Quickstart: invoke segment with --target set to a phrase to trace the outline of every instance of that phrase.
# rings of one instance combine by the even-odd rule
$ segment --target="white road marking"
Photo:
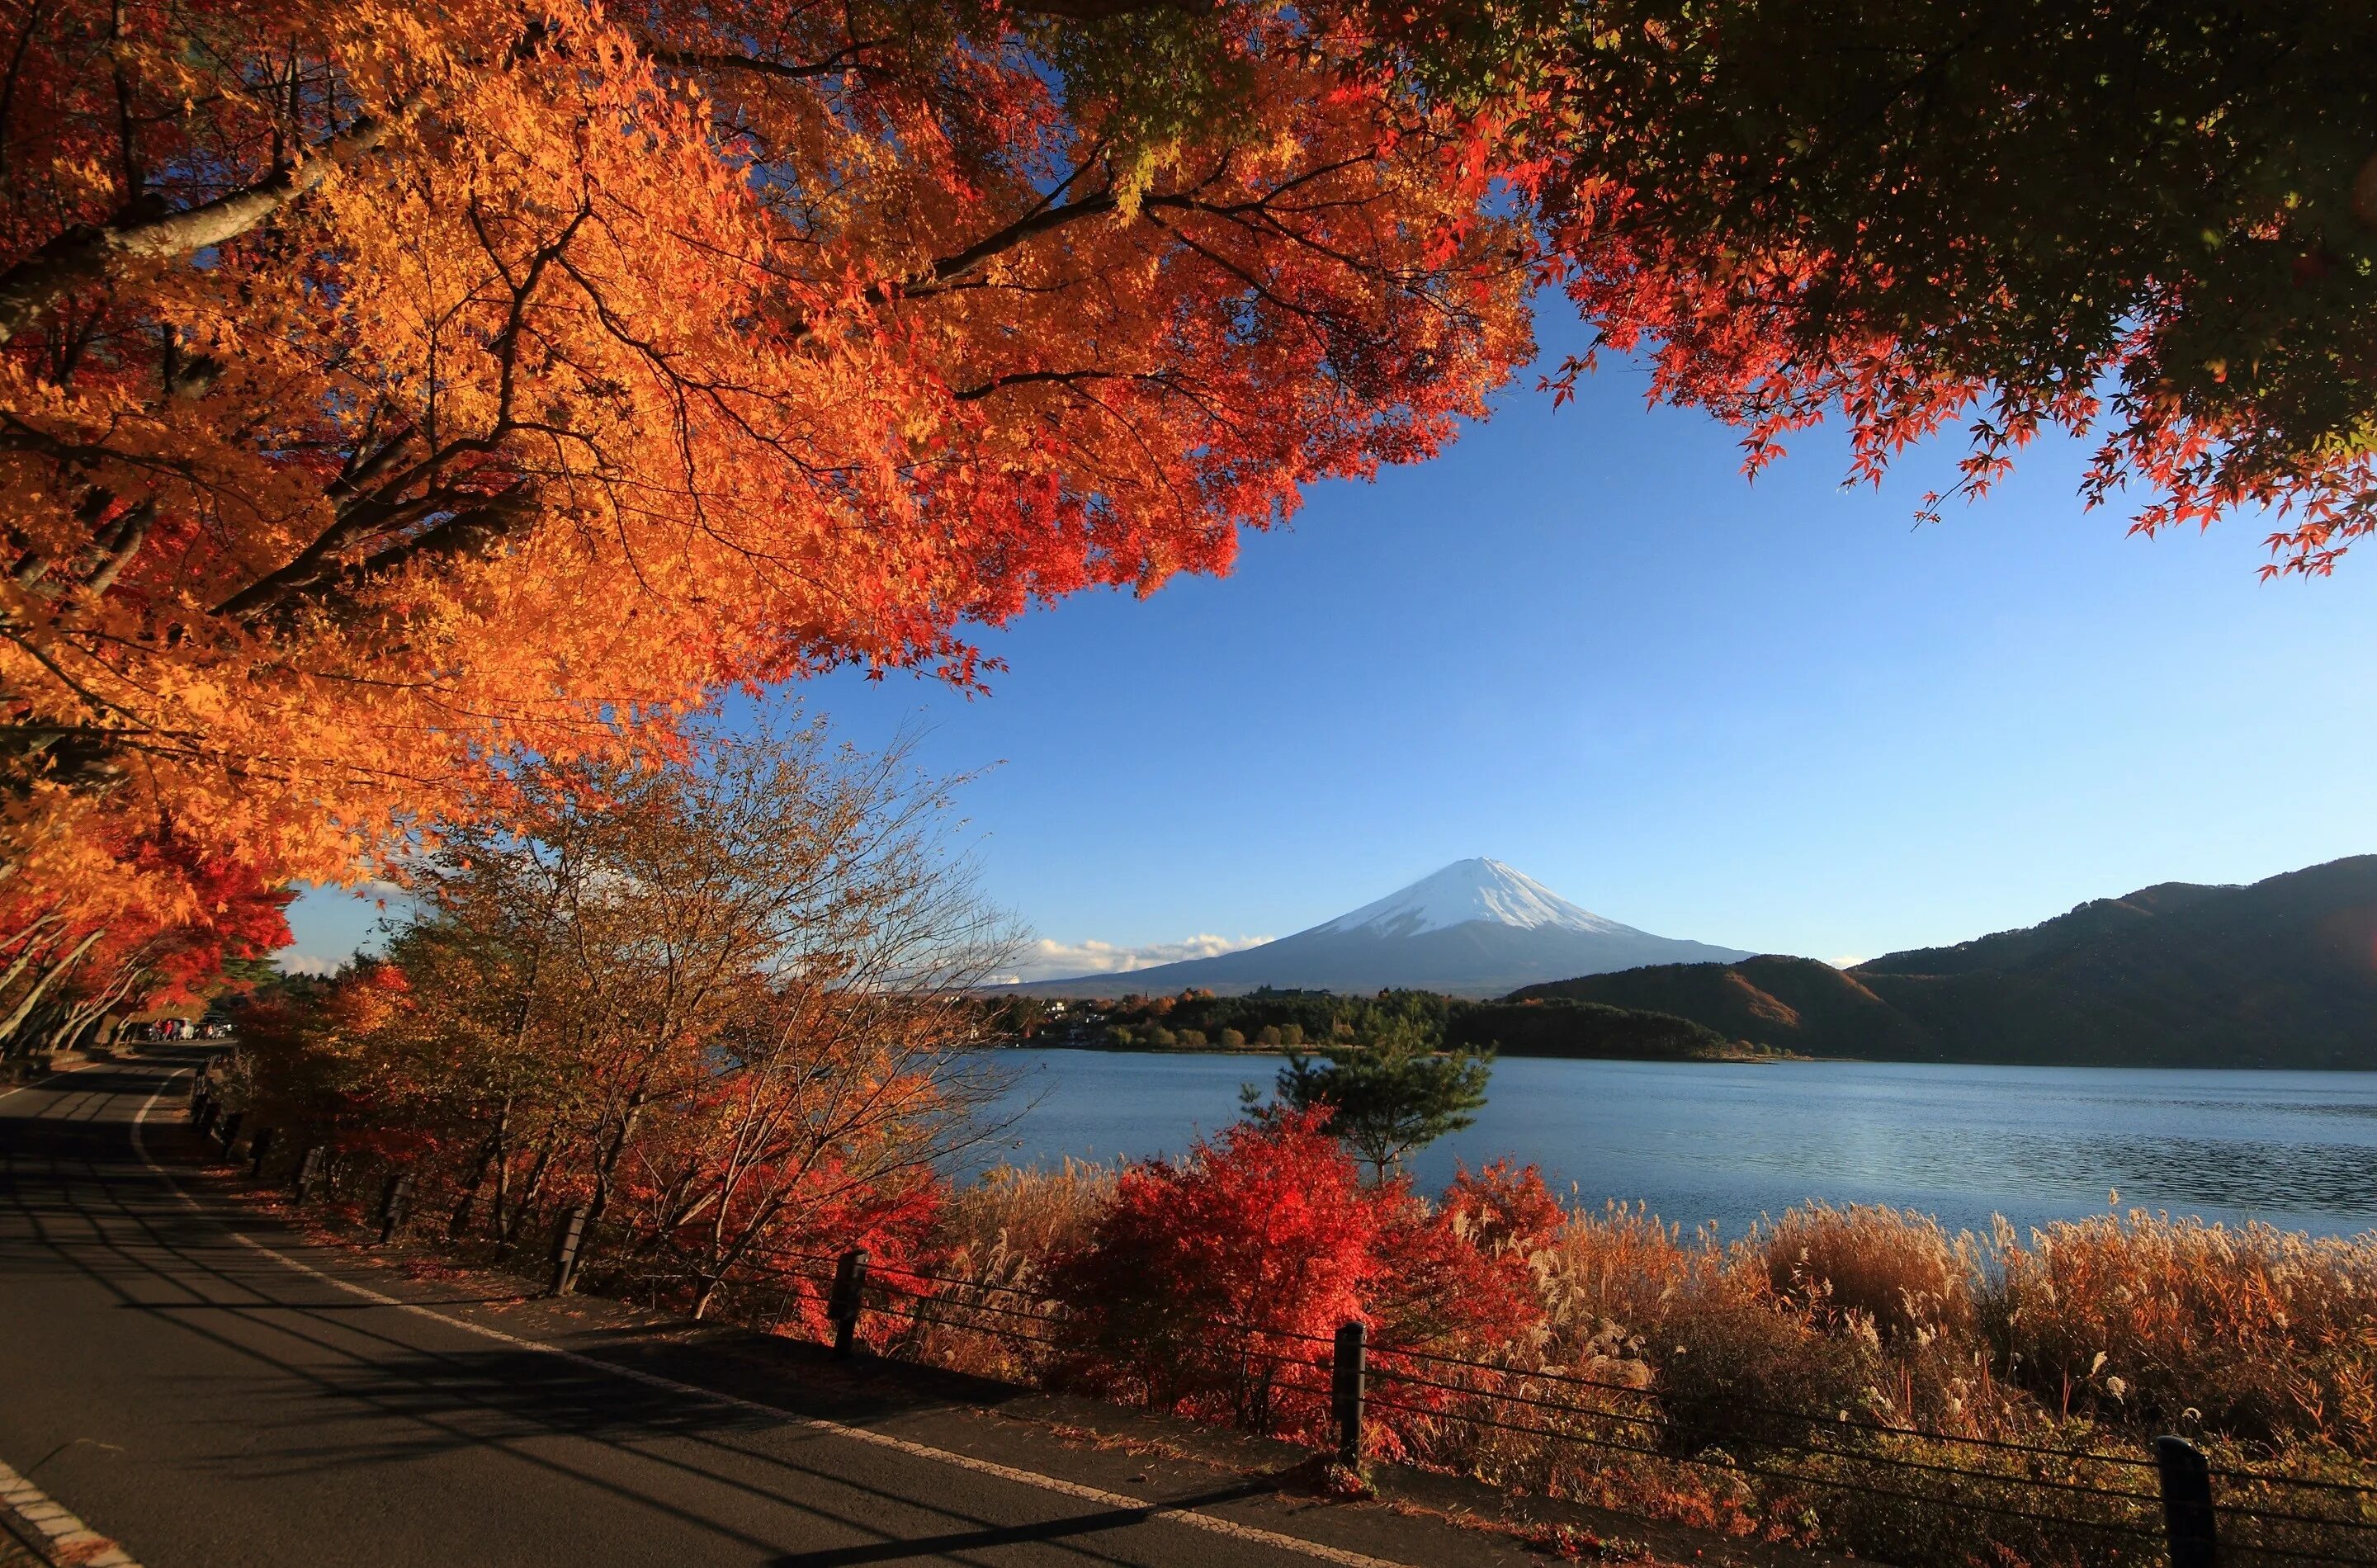
[[[34,1484],[7,1465],[0,1461],[0,1501],[42,1534],[52,1553],[82,1568],[139,1568],[139,1564],[115,1541],[90,1529],[83,1521],[42,1492]],[[58,1070],[0,1095],[0,1101],[50,1084],[91,1064],[84,1063]]]
[[[443,1313],[338,1277],[225,1227],[231,1239],[296,1272],[367,1300],[474,1334],[521,1349],[547,1355],[582,1368],[741,1410],[763,1414],[809,1430],[1141,1515],[1146,1520],[1164,1520],[1246,1542],[1271,1547],[1349,1568],[1408,1568],[1404,1564],[1173,1505],[1162,1504],[935,1447],[873,1430],[800,1414],[777,1406],[628,1368]],[[153,1107],[183,1069],[172,1073],[135,1115],[130,1125],[133,1151],[184,1203],[197,1210],[201,1205],[148,1152],[142,1130]]]
[[[46,1537],[52,1555],[78,1568],[140,1568],[139,1564],[113,1540],[96,1532],[5,1463],[0,1463],[0,1501]]]

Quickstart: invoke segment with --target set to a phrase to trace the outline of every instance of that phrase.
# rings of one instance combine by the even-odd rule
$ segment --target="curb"
[[[81,1519],[53,1500],[4,1462],[0,1464],[0,1527],[18,1540],[34,1559],[56,1568],[141,1568],[137,1562],[115,1541],[90,1528]]]

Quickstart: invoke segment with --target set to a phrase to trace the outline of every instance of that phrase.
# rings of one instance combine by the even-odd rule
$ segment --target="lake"
[[[1496,1063],[1488,1103],[1471,1128],[1424,1151],[1411,1166],[1424,1190],[1440,1189],[1456,1167],[1507,1156],[1539,1165],[1555,1188],[1589,1202],[1639,1202],[1690,1230],[1705,1220],[1737,1235],[1760,1216],[1813,1199],[1917,1208],[1956,1228],[1985,1228],[1995,1213],[2022,1225],[2103,1213],[2115,1188],[2122,1203],[2233,1223],[2252,1219],[2329,1235],[2377,1227],[2377,1073],[2108,1070],[1825,1062],[1753,1064],[1595,1061],[1511,1058]],[[1176,1154],[1237,1118],[1240,1083],[1270,1085],[1280,1061],[1262,1056],[1015,1049],[998,1056],[1016,1073],[1003,1108],[1015,1117],[994,1155],[1021,1164]]]

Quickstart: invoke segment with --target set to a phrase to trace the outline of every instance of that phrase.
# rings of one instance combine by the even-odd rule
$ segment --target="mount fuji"
[[[1163,993],[1195,987],[1227,996],[1264,987],[1356,992],[1406,987],[1468,996],[1496,996],[1529,984],[1655,964],[1728,963],[1751,955],[1742,951],[1657,936],[1589,912],[1507,865],[1486,857],[1460,860],[1382,899],[1293,935],[1238,952],[1124,972],[1029,982],[1010,988],[1032,994],[1082,997]]]

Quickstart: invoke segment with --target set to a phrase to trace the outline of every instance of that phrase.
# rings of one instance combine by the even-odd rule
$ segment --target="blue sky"
[[[1105,967],[1303,928],[1467,855],[1498,856],[1596,912],[1664,934],[1834,959],[1965,939],[2162,880],[2243,881],[2377,846],[2368,781],[2377,771],[2377,546],[2324,581],[2257,581],[2263,526],[2240,519],[2204,535],[2128,538],[2126,511],[2080,509],[2077,445],[2043,442],[1992,497],[1922,527],[1910,513],[1963,449],[1953,439],[1910,455],[1882,489],[1842,490],[1846,447],[1835,432],[1810,433],[1752,485],[1739,475],[1736,433],[1694,412],[1644,411],[1641,370],[1612,364],[1557,412],[1527,377],[1436,462],[1316,489],[1290,529],[1248,537],[1232,578],[1178,581],[1148,601],[1100,593],[1031,615],[985,643],[1009,667],[975,700],[908,677],[830,676],[786,691],[866,745],[920,723],[926,767],[987,772],[961,796],[986,892],[1045,939],[1033,973]],[[299,954],[337,956],[363,937],[369,911],[338,895],[311,895],[298,908]],[[1574,323],[1547,316],[1546,362],[1581,345]]]

